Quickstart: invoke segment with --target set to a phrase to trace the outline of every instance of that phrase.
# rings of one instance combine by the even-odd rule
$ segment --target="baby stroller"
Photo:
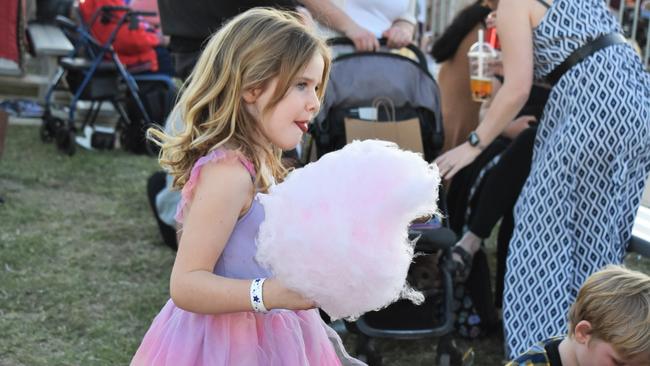
[[[426,59],[416,46],[408,46],[417,60],[388,50],[341,54],[333,60],[328,89],[319,114],[311,126],[311,139],[305,146],[308,154],[315,143],[317,157],[344,146],[348,140],[346,134],[348,118],[373,120],[377,124],[389,122],[399,125],[399,120],[418,119],[422,151],[426,160],[432,162],[442,147],[443,135],[438,86],[428,71]],[[448,227],[446,221],[434,221],[411,225],[409,232],[412,239],[417,239],[415,248],[416,258],[409,271],[409,284],[425,293],[425,303],[418,307],[405,300],[397,302],[382,310],[364,314],[355,323],[345,323],[348,330],[358,334],[356,350],[357,357],[364,359],[372,366],[381,364],[381,356],[373,340],[377,338],[412,339],[432,337],[439,337],[437,360],[440,365],[459,364],[457,351],[450,339],[454,321],[452,313],[453,292],[452,275],[445,265],[438,265],[439,254],[442,261],[451,260],[450,251],[456,240],[456,236]],[[328,41],[333,48],[352,44],[348,39],[339,38]],[[377,104],[386,104],[388,99],[389,108],[377,108]],[[447,212],[442,197],[440,211]],[[380,44],[385,45],[385,40],[380,40]]]
[[[176,87],[169,76],[160,74],[149,74],[138,75],[133,73],[147,70],[145,65],[140,68],[127,69],[120,61],[112,46],[119,28],[123,26],[137,27],[140,16],[152,16],[156,13],[135,11],[123,6],[103,6],[95,13],[89,23],[85,24],[80,14],[78,25],[66,17],[57,16],[56,21],[76,47],[74,54],[59,60],[59,68],[53,79],[45,97],[45,106],[40,135],[43,142],[55,140],[57,147],[63,152],[72,156],[75,152],[77,139],[77,131],[94,131],[90,137],[89,148],[113,148],[115,135],[111,129],[94,129],[94,124],[104,102],[110,102],[120,117],[116,127],[119,132],[121,145],[126,149],[138,153],[145,152],[156,154],[154,145],[147,143],[143,132],[155,122],[163,122],[165,115],[158,121],[152,120],[151,113],[172,107]],[[107,17],[117,17],[116,26],[105,43],[101,44],[90,34],[90,25]],[[73,95],[67,111],[68,119],[64,120],[54,116],[51,109],[54,90],[67,90]],[[147,108],[140,84],[155,83],[157,87],[166,91],[162,105],[168,107]],[[78,101],[90,101],[90,107],[79,130],[74,124]]]

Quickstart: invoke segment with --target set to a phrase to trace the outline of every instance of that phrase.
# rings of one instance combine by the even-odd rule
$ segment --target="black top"
[[[204,43],[211,34],[221,27],[224,22],[242,12],[254,7],[265,6],[279,8],[294,9],[297,4],[294,0],[259,1],[253,0],[227,1],[213,0],[157,0],[158,4],[163,34],[171,36],[170,47],[173,52],[192,52],[199,51]]]
[[[559,352],[559,344],[561,343],[562,339],[557,339],[545,345],[545,348],[550,365],[551,366],[562,366],[562,364]]]

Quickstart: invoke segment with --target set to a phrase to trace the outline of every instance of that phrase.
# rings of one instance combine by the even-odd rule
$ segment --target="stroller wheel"
[[[437,348],[436,364],[440,366],[462,366],[471,365],[473,362],[473,357],[465,357],[468,356],[473,356],[473,352],[467,352],[465,356],[458,348],[455,342],[447,336],[440,338]]]
[[[75,132],[71,129],[65,128],[61,128],[57,130],[56,136],[56,140],[57,148],[66,154],[70,156],[74,155],[76,148],[75,138],[76,136]]]
[[[53,117],[49,115],[43,117],[41,126],[39,132],[41,140],[46,143],[52,142],[55,138],[58,130],[62,128],[64,124],[60,118]]]

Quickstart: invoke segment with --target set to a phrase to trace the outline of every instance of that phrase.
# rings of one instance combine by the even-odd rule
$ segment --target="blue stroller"
[[[71,57],[64,57],[59,60],[59,68],[53,79],[45,97],[45,104],[40,135],[43,142],[55,141],[58,148],[69,156],[75,154],[77,131],[84,131],[88,127],[93,127],[103,103],[110,102],[120,117],[116,127],[120,137],[121,145],[126,149],[137,153],[146,152],[153,155],[157,153],[156,147],[145,140],[145,130],[155,123],[162,124],[167,115],[162,115],[155,122],[151,117],[152,112],[159,112],[160,106],[154,109],[148,108],[142,97],[141,84],[154,83],[156,87],[165,90],[164,109],[170,110],[174,100],[176,88],[171,78],[163,74],[137,74],[140,70],[128,69],[120,62],[112,45],[121,26],[128,26],[137,29],[140,16],[155,16],[155,13],[136,11],[124,6],[102,6],[92,17],[87,25],[79,14],[80,24],[76,24],[71,20],[62,16],[57,16],[56,21],[76,47]],[[117,17],[116,25],[105,44],[100,44],[90,33],[90,26],[103,17]],[[68,108],[67,121],[54,116],[51,109],[54,90],[69,90],[73,96]],[[90,147],[109,149],[114,146],[115,134],[111,131],[101,132],[97,130],[92,135]],[[90,101],[90,107],[79,130],[74,124],[78,101]]]
[[[333,60],[329,84],[320,112],[310,127],[311,141],[307,142],[305,148],[309,155],[315,143],[317,157],[341,148],[348,142],[346,120],[350,118],[378,124],[389,122],[399,125],[402,121],[418,119],[422,151],[425,159],[430,162],[434,160],[443,145],[443,134],[438,85],[428,71],[426,59],[418,48],[412,45],[406,48],[414,55],[415,59],[382,48],[376,52],[357,52],[341,53]],[[451,270],[445,265],[439,265],[438,261],[451,261],[450,248],[456,243],[456,235],[450,230],[446,221],[434,219],[424,223],[411,224],[409,232],[412,239],[417,239],[415,247],[416,257],[409,270],[408,282],[426,295],[424,304],[417,306],[405,300],[398,301],[384,309],[364,314],[355,323],[346,323],[346,328],[357,335],[356,355],[372,366],[382,365],[382,357],[375,344],[375,338],[412,339],[438,337],[438,364],[458,364],[458,352],[450,339],[453,328],[453,287]],[[328,41],[331,47],[351,47],[352,43],[343,37]],[[377,107],[377,99],[390,100],[392,113]],[[444,193],[441,186],[440,209],[442,213],[446,212]],[[380,45],[385,46],[385,40],[380,40]]]

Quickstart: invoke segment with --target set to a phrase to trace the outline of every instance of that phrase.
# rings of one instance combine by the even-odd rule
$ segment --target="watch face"
[[[479,143],[479,139],[478,135],[474,132],[473,132],[468,136],[468,140],[471,146],[477,146]]]

